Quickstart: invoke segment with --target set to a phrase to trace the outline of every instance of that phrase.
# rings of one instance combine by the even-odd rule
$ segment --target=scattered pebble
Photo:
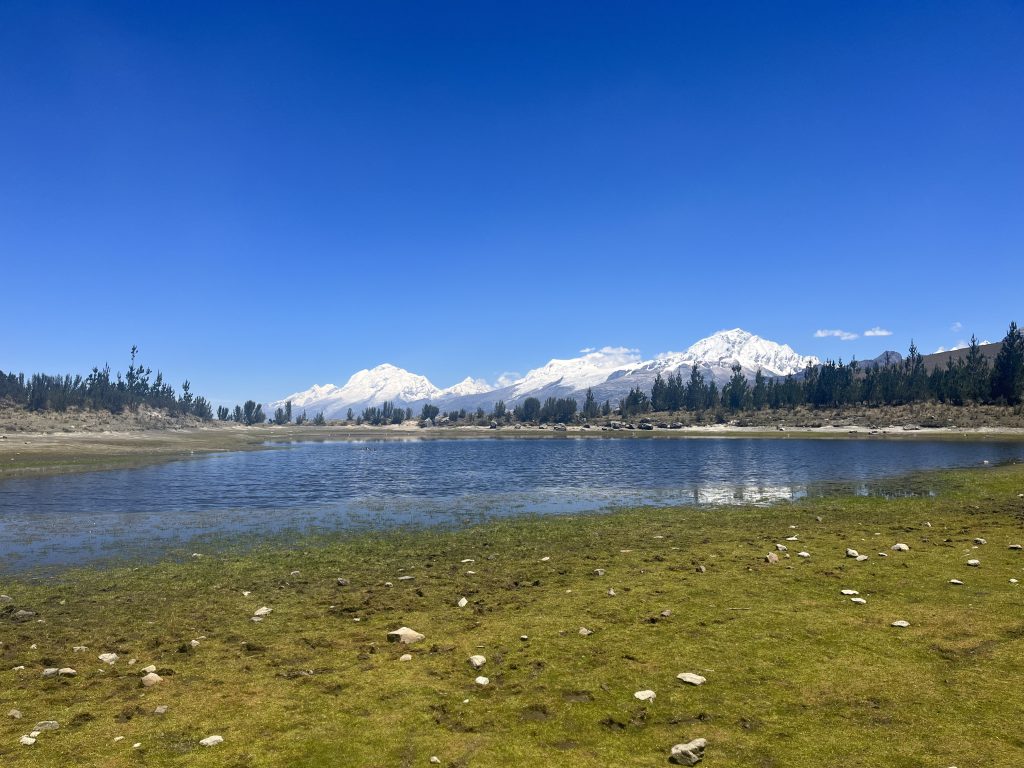
[[[612,588],[610,588],[607,593],[608,595],[613,597],[616,596],[616,591]]]
[[[407,653],[400,656],[399,659],[400,662],[407,662],[412,661],[413,658],[412,655]]]
[[[797,535],[793,535],[793,536],[788,537],[784,540],[792,542],[799,540]]]
[[[475,669],[479,669],[484,666],[486,662],[486,658],[481,655],[474,655],[469,657],[468,661]]]
[[[866,599],[859,597],[853,597],[852,599],[851,597],[851,602],[861,605],[866,604]]]
[[[782,544],[776,543],[775,546],[777,551],[781,552],[785,552],[789,551],[787,546]]]
[[[61,727],[58,721],[50,720],[45,720],[37,723],[34,730],[41,731],[57,730]]]
[[[482,676],[478,676],[474,681],[477,685],[482,686],[487,686],[490,682],[488,677]]]
[[[166,714],[169,709],[167,705],[158,705],[154,710],[154,714],[158,715],[162,715]]]
[[[441,764],[441,759],[436,756],[431,756],[429,762],[432,764]]]
[[[1012,544],[1010,545],[1009,545],[1008,549],[1016,551],[1020,551],[1020,550],[1024,549],[1024,545],[1018,544]]]
[[[967,565],[973,567],[979,567],[981,563],[980,564],[980,560],[975,559],[971,559],[967,561]]]
[[[300,576],[301,574],[299,570],[294,570],[289,573],[290,577],[295,578]]]
[[[593,631],[585,627],[581,627],[579,630],[579,635],[585,637],[592,635]]]
[[[803,558],[808,558],[811,556],[809,552],[803,551],[797,553],[797,556]]]
[[[851,558],[855,558],[859,557],[859,553],[856,549],[848,548],[846,550],[846,557]]]
[[[140,671],[144,674],[151,673],[155,673],[157,669],[155,665],[150,665],[144,668]]]
[[[685,683],[696,686],[700,686],[706,682],[706,678],[696,673],[685,672],[677,675],[677,679]]]
[[[895,543],[891,548],[892,551],[902,551],[904,552],[910,549],[908,545],[904,543]]]
[[[642,690],[634,693],[635,698],[641,701],[650,701],[655,699],[656,695],[654,691],[650,690]]]
[[[910,626],[910,622],[903,620],[898,620],[891,623],[891,626],[894,627],[905,628]]]
[[[954,585],[965,585],[963,584],[965,583],[958,579],[954,579],[949,580],[949,584]]]
[[[463,608],[467,606],[468,602],[467,598],[461,596],[457,603],[458,608]]]
[[[264,617],[270,614],[273,609],[267,606],[263,606],[255,611],[253,615],[256,617]]]
[[[42,673],[42,677],[46,678],[47,677],[52,677],[57,675],[59,671],[59,668],[45,668]]]
[[[550,557],[548,556],[546,556],[540,559],[541,562],[546,562],[550,561]]]
[[[347,578],[342,577],[338,577],[336,581],[338,587],[342,587],[349,586],[350,582]]]
[[[600,577],[604,576],[606,572],[605,570],[606,569],[598,568],[594,570],[594,575]]]
[[[983,545],[987,544],[987,540],[983,538],[979,537],[978,538],[974,538],[973,542],[977,545]]]
[[[22,714],[19,710],[15,709],[11,709],[8,713],[8,717],[12,719],[22,719]]]
[[[69,667],[66,667],[58,669],[58,676],[71,677],[77,676],[77,671],[74,669]]]
[[[137,742],[132,745],[133,750],[134,749],[141,749],[142,745],[142,743],[141,742]]]
[[[145,687],[152,687],[162,682],[164,679],[154,672],[150,672],[141,678],[141,684]]]
[[[866,555],[860,554],[854,559],[859,562],[867,561],[870,558]]]
[[[224,739],[219,735],[211,735],[199,741],[199,744],[205,747],[215,746],[223,743]]]
[[[79,646],[74,646],[73,648],[73,652],[84,652],[84,651],[88,650],[87,646],[81,645]]]
[[[779,556],[774,552],[769,552],[764,558],[767,563],[771,564],[775,564],[779,562]]]
[[[36,739],[32,737],[27,735],[22,735],[19,740],[21,744],[27,746],[31,746],[36,743]]]
[[[115,664],[119,657],[116,653],[103,653],[98,656],[99,660],[107,664],[111,665]]]
[[[847,589],[842,589],[840,594],[847,596],[855,596],[860,594],[857,590]]]

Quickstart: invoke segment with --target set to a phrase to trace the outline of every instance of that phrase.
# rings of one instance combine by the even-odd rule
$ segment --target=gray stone
[[[1012,544],[1007,547],[1011,550],[1018,551],[1024,549],[1024,545],[1018,544]]]
[[[782,544],[776,543],[775,546],[777,551],[781,552],[785,552],[789,551],[787,546]]]
[[[421,641],[425,639],[426,636],[408,627],[400,627],[399,629],[392,631],[387,634],[387,638],[389,642],[400,642],[404,644],[409,644]]]
[[[910,550],[909,546],[904,543],[895,543],[891,548],[892,551],[900,551],[905,552]]]
[[[857,550],[850,548],[846,548],[846,557],[851,558],[856,558],[859,556],[859,552]]]
[[[58,669],[58,675],[66,677],[73,677],[77,675],[77,671],[74,669],[69,667],[66,667]]]
[[[22,714],[19,710],[15,709],[11,709],[8,713],[8,717],[12,719],[22,719]]]
[[[979,567],[981,564],[979,560],[975,559],[972,559],[967,561],[967,565],[973,567]]]
[[[261,618],[266,616],[270,614],[273,610],[271,607],[263,606],[256,610],[253,615]]]
[[[859,562],[867,561],[870,558],[866,555],[860,554],[854,559]]]
[[[983,545],[987,544],[987,540],[983,538],[979,537],[973,540],[974,544],[979,545]]]
[[[113,665],[119,658],[117,654],[108,652],[109,653],[103,653],[98,656],[98,659],[106,664]]]
[[[27,735],[22,735],[19,740],[21,744],[27,746],[31,746],[36,743],[36,739],[32,737]]]
[[[685,683],[696,686],[702,685],[706,682],[706,678],[695,673],[685,672],[677,675],[677,679]]]
[[[487,686],[490,682],[488,677],[482,676],[478,676],[474,681],[477,685],[482,686]]]
[[[412,661],[413,657],[412,655],[407,653],[400,656],[399,659],[400,662],[407,662]]]
[[[811,556],[809,552],[803,551],[797,553],[797,556],[803,558],[808,558]]]
[[[779,556],[774,552],[770,552],[764,558],[767,563],[771,564],[775,564],[779,562]]]
[[[42,677],[46,678],[51,677],[58,675],[59,668],[45,668],[42,673]]]
[[[150,672],[141,678],[141,684],[145,687],[152,687],[162,682],[164,679],[154,672]]]
[[[474,655],[469,657],[468,661],[472,665],[474,669],[479,669],[483,667],[486,662],[486,658],[482,655]]]
[[[154,710],[154,714],[158,715],[162,715],[166,714],[169,709],[167,705],[158,705]]]
[[[347,578],[339,577],[337,580],[337,586],[342,587],[349,586],[350,582]]]
[[[905,628],[909,627],[910,623],[904,620],[898,620],[891,623],[891,627]]]
[[[44,720],[46,721],[41,721],[36,724],[34,730],[41,731],[58,730],[60,726],[59,722],[52,720]]]
[[[594,570],[594,575],[600,577],[604,576],[606,572],[605,569],[598,568]]]
[[[35,612],[22,609],[13,614],[13,618],[18,621],[25,621],[37,615]]]
[[[579,630],[579,635],[585,637],[592,635],[593,631],[585,627],[581,627]]]
[[[654,691],[650,690],[642,690],[634,693],[635,698],[641,701],[650,701],[655,699],[656,695]]]
[[[142,674],[155,673],[157,669],[155,665],[149,665],[149,666],[142,668],[141,670]]]
[[[682,765],[692,766],[696,765],[702,761],[707,743],[706,739],[702,738],[698,738],[686,743],[677,744],[672,747],[669,759],[671,763]]]

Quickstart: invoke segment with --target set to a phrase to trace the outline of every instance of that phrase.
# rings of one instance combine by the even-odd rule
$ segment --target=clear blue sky
[[[490,379],[603,344],[637,347],[646,355],[681,348],[719,328],[739,326],[819,357],[865,358],[915,339],[926,353],[968,337],[1001,338],[1010,320],[1024,321],[1024,11],[1021,2],[499,3],[165,3],[8,0],[0,5],[0,264],[3,283],[0,370],[83,371],[104,360],[123,370],[131,343],[140,345],[145,361],[218,402],[276,397],[386,361],[426,375],[443,387],[469,374]],[[859,338],[814,337],[817,330],[843,330]],[[863,337],[874,326],[892,331],[891,337]]]

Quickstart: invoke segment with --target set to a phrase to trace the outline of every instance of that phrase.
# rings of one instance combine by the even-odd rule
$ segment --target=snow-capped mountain
[[[349,407],[357,413],[368,406],[377,406],[387,401],[402,405],[437,398],[445,391],[435,386],[426,378],[390,364],[382,364],[370,369],[364,369],[352,375],[343,387],[332,385],[316,385],[305,391],[296,393],[269,404],[270,412],[291,400],[293,411],[305,410],[310,413],[321,410],[329,418],[343,416]]]
[[[368,406],[378,406],[386,401],[416,409],[428,401],[445,410],[482,407],[489,410],[497,400],[502,400],[510,407],[529,397],[575,397],[581,400],[589,387],[599,400],[617,401],[637,385],[648,392],[657,375],[665,377],[678,373],[687,379],[693,367],[699,367],[705,379],[723,383],[732,375],[731,366],[739,364],[744,374],[752,378],[759,368],[769,377],[801,373],[807,366],[819,364],[817,357],[800,355],[787,345],[770,341],[738,328],[720,331],[693,344],[683,352],[664,353],[644,362],[636,350],[620,347],[583,350],[579,357],[564,359],[553,359],[506,386],[495,388],[482,379],[468,378],[446,389],[437,388],[427,378],[386,363],[354,374],[343,387],[319,385],[269,404],[270,412],[291,399],[293,409],[310,413],[321,411],[329,418],[343,417],[349,408],[358,413]]]

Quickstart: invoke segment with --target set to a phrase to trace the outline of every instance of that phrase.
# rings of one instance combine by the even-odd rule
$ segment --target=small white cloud
[[[863,335],[866,337],[885,337],[893,335],[891,331],[877,326],[865,331]]]
[[[963,325],[960,321],[956,321],[951,325],[950,330],[954,333],[959,333],[963,329]]]
[[[510,385],[522,377],[519,372],[511,371],[505,371],[495,380],[495,388],[502,388]]]
[[[584,355],[595,351],[595,348],[591,347],[586,347],[579,350],[579,354]]]
[[[858,338],[858,334],[838,329],[830,330],[820,329],[815,332],[814,337],[819,338],[835,337],[843,341],[850,341]]]

